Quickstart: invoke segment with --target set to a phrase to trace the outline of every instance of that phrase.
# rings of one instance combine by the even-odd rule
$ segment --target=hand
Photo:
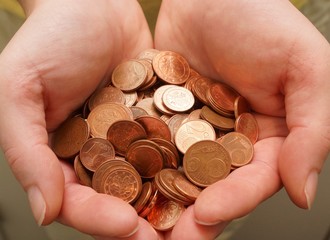
[[[169,49],[180,53],[188,59],[192,66],[203,75],[225,82],[233,87],[250,102],[258,122],[260,130],[259,140],[255,145],[255,155],[251,164],[234,171],[229,177],[216,183],[204,190],[196,202],[182,217],[169,236],[173,239],[212,239],[223,230],[228,221],[245,215],[252,211],[257,205],[277,192],[283,184],[293,202],[299,207],[310,208],[314,199],[317,187],[317,179],[330,148],[330,96],[328,92],[330,88],[330,45],[304,16],[287,1],[211,1],[175,1],[163,0],[155,33],[155,46],[159,49]]]
[[[101,0],[97,2],[86,0],[76,1],[49,0],[45,1],[22,1],[28,16],[26,21],[0,55],[0,90],[0,106],[2,113],[0,117],[0,144],[7,160],[14,174],[28,195],[33,213],[39,224],[47,225],[55,219],[78,230],[95,236],[120,237],[134,234],[132,239],[153,239],[156,235],[153,229],[144,221],[139,219],[134,209],[124,202],[112,197],[100,194],[77,183],[72,170],[65,161],[59,161],[48,145],[48,135],[76,109],[83,104],[84,100],[97,88],[117,64],[125,59],[134,57],[141,51],[152,46],[152,38],[146,22],[137,1],[127,0]]]

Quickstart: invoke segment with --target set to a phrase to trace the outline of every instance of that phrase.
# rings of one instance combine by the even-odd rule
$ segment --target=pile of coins
[[[58,158],[74,160],[74,169],[81,184],[92,187],[95,191],[118,197],[131,204],[140,216],[146,218],[155,229],[164,231],[172,228],[187,206],[193,204],[203,188],[227,177],[232,171],[249,163],[253,156],[253,144],[258,140],[258,126],[246,99],[229,86],[200,75],[190,67],[186,59],[177,53],[170,51],[160,51],[153,49],[147,49],[136,57],[120,64],[114,69],[109,85],[95,91],[85,103],[80,112],[67,119],[55,132],[52,143],[52,147]]]

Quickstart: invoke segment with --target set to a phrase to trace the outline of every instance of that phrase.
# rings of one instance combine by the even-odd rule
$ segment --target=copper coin
[[[250,113],[243,113],[236,119],[235,124],[235,131],[243,134],[248,137],[253,144],[255,144],[258,138],[259,132],[258,124],[254,116]]]
[[[150,198],[153,191],[151,182],[147,182],[143,183],[141,192],[139,197],[136,201],[133,206],[138,214],[139,213],[140,213],[146,205],[148,202]]]
[[[211,124],[210,125],[207,121],[199,119],[201,120],[195,120],[189,121],[181,125],[177,131],[175,137],[175,143],[178,149],[181,153],[186,153],[187,149],[192,145],[197,142],[204,140],[213,140],[213,142],[216,138],[216,135],[214,129]]]
[[[186,205],[190,204],[193,202],[188,198],[186,197],[176,190],[176,189],[173,184],[173,181],[182,174],[181,172],[175,169],[174,169],[166,168],[168,169],[163,169],[158,173],[159,175],[159,181],[162,186],[166,191],[168,193],[172,196],[173,196],[174,200],[178,199],[181,202]]]
[[[92,187],[92,175],[93,173],[91,172],[83,166],[80,160],[79,155],[77,155],[74,160],[74,170],[80,184],[84,185],[85,186]]]
[[[170,51],[162,51],[154,57],[153,62],[153,67],[155,72],[158,76],[158,77],[164,81],[169,84],[180,85],[186,82],[190,75],[190,68],[188,63],[185,58],[180,55],[177,53]]]
[[[181,215],[185,210],[185,209],[184,205],[171,200],[169,200],[161,195],[158,196],[155,206],[152,209],[150,213],[148,214],[147,218],[150,224],[157,230],[162,231],[166,231],[172,229],[176,223],[179,219]]]
[[[136,60],[128,60],[118,65],[114,70],[112,76],[112,84],[116,87],[120,89],[125,92],[133,91],[137,89],[141,86],[142,86],[144,82],[147,77],[147,72],[144,65],[138,61]]]
[[[158,119],[161,115],[161,114],[157,109],[154,104],[154,102],[153,98],[149,97],[147,98],[145,98],[138,102],[137,103],[135,106],[139,107],[145,110],[148,114],[148,115],[158,117]]]
[[[237,92],[227,85],[219,82],[214,82],[210,87],[208,92],[209,94],[210,100],[213,101],[216,107],[229,112],[234,112],[234,104],[235,100],[239,95]]]
[[[140,124],[135,121],[131,120],[121,120],[114,122],[109,128],[107,134],[107,139],[111,142],[115,149],[116,153],[123,156],[125,155],[130,144],[137,140],[142,139],[146,139],[147,137],[146,131],[144,129]]]
[[[198,99],[203,103],[207,105],[208,105],[208,100],[206,95],[210,87],[214,81],[208,78],[204,77],[198,77],[192,84],[192,91],[196,97]]]
[[[88,104],[90,110],[91,110],[97,106],[104,103],[115,103],[124,104],[125,102],[125,98],[124,94],[120,89],[110,86],[108,87],[102,88],[95,92],[90,98]]]
[[[173,168],[177,169],[180,163],[180,157],[177,149],[175,145],[170,141],[164,139],[158,138],[152,138],[150,140],[156,143],[162,148],[165,155],[165,160],[164,164],[166,168]]]
[[[243,113],[247,113],[251,111],[250,105],[249,104],[247,100],[242,96],[238,96],[235,100],[234,104],[234,108],[235,118],[237,118]]]
[[[176,114],[174,115],[168,120],[167,124],[169,128],[170,129],[172,142],[176,141],[175,140],[175,135],[177,131],[184,121],[186,121],[189,115],[188,114],[184,114],[180,113],[182,114]]]
[[[151,116],[141,116],[137,118],[134,120],[141,124],[146,131],[147,133],[148,138],[161,138],[166,140],[171,141],[171,133],[169,128],[166,123],[162,120],[158,118]]]
[[[208,140],[204,140],[194,144],[189,148],[184,156],[183,161],[183,167],[185,174],[189,180],[198,186],[202,187],[206,187],[220,180],[225,178],[230,172],[231,166],[231,158],[226,148],[219,143],[214,141]]]
[[[52,148],[56,155],[60,158],[71,158],[78,154],[80,149],[89,136],[90,132],[88,123],[82,118],[77,116],[78,117],[69,118],[61,124],[54,134],[52,141]]]
[[[154,104],[157,109],[164,114],[171,115],[175,114],[175,112],[171,111],[171,109],[166,108],[165,104],[164,106],[163,96],[164,92],[169,88],[173,87],[173,85],[164,85],[156,89],[156,90],[154,94],[153,101]]]
[[[160,52],[159,50],[155,49],[147,49],[145,50],[141,52],[140,52],[136,58],[139,59],[145,59],[149,61],[150,62],[152,62],[154,57]]]
[[[162,98],[165,106],[172,111],[177,112],[185,112],[189,110],[193,107],[195,100],[194,102],[194,97],[192,93],[187,89],[183,87],[177,86],[172,86],[164,91],[163,96]]]
[[[119,120],[132,120],[133,116],[129,108],[124,105],[115,103],[108,103],[97,106],[90,113],[87,119],[87,121],[89,124],[91,128],[91,135],[94,137],[98,137],[106,139],[107,137],[107,132],[112,123]]]
[[[79,156],[82,163],[87,169],[94,172],[99,166],[100,165],[104,162],[115,157],[115,150],[112,144],[107,140],[100,138],[91,138],[86,141],[80,150]]]
[[[143,178],[153,178],[156,174],[158,172],[163,168],[164,161],[164,157],[161,148],[155,143],[151,141],[147,140],[137,140],[129,146],[126,156],[126,160],[136,169]]]
[[[195,201],[199,195],[201,193],[202,189],[198,187],[191,182],[182,174],[178,176],[173,180],[173,185],[176,190],[184,196],[192,200],[193,201]]]
[[[133,115],[133,119],[135,119],[140,116],[145,116],[149,115],[147,111],[140,107],[135,106],[131,106],[130,109]]]
[[[125,106],[130,107],[134,105],[135,104],[136,104],[138,96],[136,91],[131,91],[133,92],[125,92],[124,94],[125,102]]]
[[[240,167],[245,165],[249,163],[252,159],[254,151],[252,142],[244,135],[240,133],[236,132],[230,132],[222,137],[220,141],[221,144],[226,148],[230,155],[232,160],[232,166],[236,167]]]
[[[201,117],[208,122],[214,127],[223,131],[230,131],[234,130],[235,121],[234,119],[225,117],[220,115],[211,109],[207,106],[203,106],[203,107],[201,111]]]
[[[152,191],[153,189],[151,196],[148,201],[147,203],[139,213],[139,216],[143,218],[147,217],[147,216],[151,211],[155,205],[159,195],[160,195],[158,189],[154,186],[156,185],[152,183]]]

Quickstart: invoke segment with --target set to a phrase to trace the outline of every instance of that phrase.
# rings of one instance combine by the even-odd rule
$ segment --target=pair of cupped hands
[[[318,177],[330,148],[330,45],[307,19],[287,0],[265,1],[258,0],[242,1],[187,0],[183,1],[163,0],[153,39],[138,1],[132,0],[68,0],[27,1],[21,0],[27,15],[26,21],[0,55],[0,144],[10,167],[27,194],[34,215],[39,225],[46,225],[55,220],[100,239],[197,239],[213,239],[222,232],[230,221],[248,214],[262,202],[273,195],[283,186],[294,203],[301,208],[311,208],[316,192]],[[139,52],[149,48],[176,51],[184,56],[194,68],[203,75],[229,84],[250,102],[260,130],[252,163],[236,170],[226,178],[208,187],[202,192],[194,205],[187,208],[172,231],[157,234],[147,221],[139,217],[130,205],[114,197],[97,193],[92,189],[79,184],[69,163],[58,159],[49,146],[49,141],[55,129],[76,109],[81,106],[88,96],[109,77],[114,67],[124,60],[135,57]]]

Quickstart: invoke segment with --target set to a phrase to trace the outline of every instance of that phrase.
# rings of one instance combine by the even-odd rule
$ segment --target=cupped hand
[[[126,59],[135,57],[140,51],[153,46],[151,35],[141,9],[136,0],[101,0],[96,3],[90,0],[74,1],[48,0],[46,1],[21,1],[27,13],[26,21],[0,55],[0,107],[2,113],[0,117],[0,145],[13,172],[28,195],[33,213],[38,223],[45,225],[56,219],[83,232],[100,237],[120,237],[132,235],[131,239],[141,239],[140,231],[148,239],[153,239],[156,235],[153,229],[138,217],[133,208],[123,202],[109,196],[98,194],[94,191],[76,183],[72,168],[68,168],[67,163],[60,162],[48,145],[48,135],[76,109],[81,106],[88,96],[99,86],[104,84],[110,72],[117,64]]]
[[[249,101],[259,124],[260,134],[259,139],[255,146],[255,154],[252,163],[234,171],[229,177],[212,185],[204,190],[194,205],[187,210],[173,230],[167,235],[172,239],[212,239],[221,232],[228,222],[251,212],[257,205],[277,192],[283,184],[294,204],[303,208],[311,208],[316,192],[318,177],[330,148],[330,96],[328,92],[330,88],[330,45],[306,18],[286,0],[272,1],[211,1],[177,1],[163,0],[155,32],[155,48],[179,52],[188,59],[192,67],[205,76],[225,82],[234,88]]]

